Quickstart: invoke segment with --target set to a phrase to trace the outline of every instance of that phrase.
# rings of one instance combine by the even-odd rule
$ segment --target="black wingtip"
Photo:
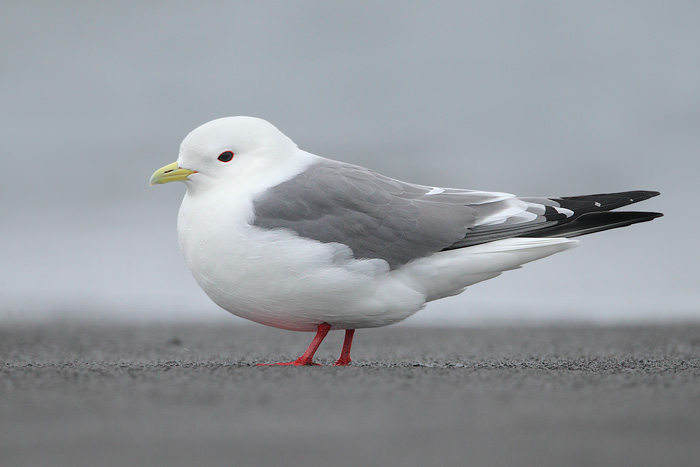
[[[632,204],[640,202],[659,195],[659,191],[639,190],[631,191],[612,193],[605,193],[575,196],[569,196],[552,199],[559,202],[560,206],[571,210],[579,214],[594,212],[608,211]]]
[[[569,238],[628,226],[638,223],[647,222],[663,216],[663,213],[653,212],[619,211],[605,211],[601,212],[592,212],[581,215],[569,222],[521,235],[527,237],[565,237]]]
[[[636,191],[628,192],[632,201],[634,203],[646,200],[656,196],[659,196],[661,193],[657,191],[641,190]],[[623,194],[625,193],[620,193]]]
[[[628,198],[629,200],[628,204],[639,202],[660,195],[661,193],[657,191],[647,190],[631,190],[631,191],[608,193],[602,193],[585,195],[567,196],[560,197],[560,199],[569,200],[581,200],[597,198],[607,198],[611,197],[624,198]]]

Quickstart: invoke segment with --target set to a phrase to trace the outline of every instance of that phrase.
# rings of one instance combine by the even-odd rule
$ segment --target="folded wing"
[[[394,269],[412,260],[445,250],[467,247],[513,237],[570,237],[623,226],[652,219],[661,215],[656,213],[608,212],[612,209],[647,199],[659,193],[646,191],[556,198],[521,198],[505,193],[436,188],[410,184],[386,177],[364,168],[320,158],[318,162],[292,179],[266,190],[253,200],[255,217],[252,225],[266,229],[285,229],[296,232],[300,236],[327,243],[334,242],[348,244],[356,258],[381,258]]]

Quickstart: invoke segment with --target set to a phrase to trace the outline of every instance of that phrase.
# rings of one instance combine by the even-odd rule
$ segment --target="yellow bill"
[[[161,168],[154,172],[150,179],[149,185],[152,186],[158,184],[163,184],[175,181],[182,181],[187,180],[188,176],[197,172],[192,170],[181,168],[178,165],[176,161]]]

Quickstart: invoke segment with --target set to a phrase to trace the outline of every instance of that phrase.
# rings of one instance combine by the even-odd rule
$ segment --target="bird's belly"
[[[320,323],[327,322],[335,329],[348,329],[383,326],[402,320],[419,310],[425,303],[425,295],[391,274],[385,261],[377,259],[354,259],[349,247],[336,243],[325,243],[298,237],[295,233],[285,230],[266,230],[243,223],[221,230],[219,218],[217,228],[208,229],[201,218],[197,228],[190,227],[186,236],[179,225],[181,247],[194,278],[211,299],[220,306],[235,315],[270,326],[292,330],[315,331]]]

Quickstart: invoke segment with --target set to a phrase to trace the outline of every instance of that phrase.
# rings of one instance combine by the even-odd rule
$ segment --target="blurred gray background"
[[[663,211],[667,216],[650,223],[587,237],[578,248],[472,287],[462,296],[437,302],[408,321],[415,324],[533,323],[567,321],[603,323],[700,320],[698,222],[696,198],[700,150],[700,3],[691,1],[485,2],[313,2],[309,1],[213,2],[38,2],[4,1],[0,25],[0,127],[2,134],[0,322],[87,319],[101,320],[237,320],[211,303],[192,280],[176,243],[176,215],[185,187],[175,184],[148,189],[148,178],[154,170],[176,159],[180,140],[197,125],[225,115],[251,115],[268,119],[309,152],[365,166],[392,177],[423,184],[511,192],[522,195],[569,195],[637,189],[660,190],[663,195],[637,206],[640,210]]]

